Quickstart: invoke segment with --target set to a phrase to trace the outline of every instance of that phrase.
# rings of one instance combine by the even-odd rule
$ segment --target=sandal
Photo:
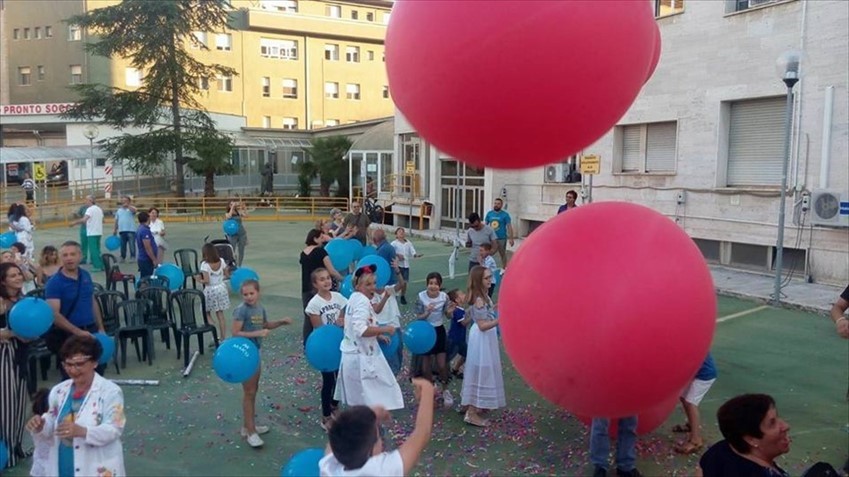
[[[672,428],[672,432],[677,433],[689,433],[691,430],[690,425],[687,423],[683,424],[680,424],[676,425]]]
[[[464,422],[471,425],[478,427],[489,427],[489,421],[485,419],[481,419],[478,417],[472,418],[467,411],[464,417]]]
[[[685,442],[676,444],[673,449],[676,453],[681,454],[688,455],[697,453],[703,448],[704,444],[702,443],[695,443],[691,441],[687,441]]]

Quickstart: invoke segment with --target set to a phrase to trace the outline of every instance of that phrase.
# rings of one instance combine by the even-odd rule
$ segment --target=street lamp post
[[[91,176],[91,195],[94,196],[95,194],[94,170],[95,160],[93,149],[93,143],[94,139],[98,137],[99,133],[98,128],[94,125],[89,125],[85,127],[83,134],[90,142],[90,158],[91,162],[90,166]]]
[[[777,67],[780,77],[786,86],[786,106],[785,111],[784,150],[782,164],[782,175],[779,202],[779,210],[775,265],[775,278],[772,305],[779,305],[781,300],[784,234],[785,220],[786,194],[790,153],[793,106],[793,88],[799,80],[800,74],[801,53],[796,51],[789,51],[784,53],[778,58]]]

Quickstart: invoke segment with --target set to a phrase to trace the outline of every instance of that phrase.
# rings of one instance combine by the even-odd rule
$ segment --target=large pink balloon
[[[631,105],[644,83],[653,53],[655,23],[647,0],[603,0],[533,1],[403,0],[394,4],[386,39],[386,59],[390,88],[396,105],[417,131],[437,148],[461,160],[481,166],[501,168],[524,168],[559,161],[591,144],[613,127]]]
[[[654,36],[655,36],[653,53],[647,76],[645,82],[649,81],[653,75],[658,64],[660,59],[662,48],[662,39],[661,35],[660,30],[657,24],[655,22],[654,32]]]
[[[639,414],[676,394],[690,382],[708,352],[715,325],[716,301],[710,272],[697,246],[672,220],[648,208],[630,203],[604,202],[583,206],[555,217],[533,232],[512,258],[509,271],[504,274],[499,303],[500,325],[507,353],[523,379],[543,397],[577,415],[617,417]]]

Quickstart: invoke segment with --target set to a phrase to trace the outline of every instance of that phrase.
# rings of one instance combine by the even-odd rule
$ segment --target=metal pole
[[[589,175],[588,186],[588,203],[592,203],[592,193],[593,179],[593,175],[591,174]]]
[[[95,195],[94,174],[94,166],[95,160],[93,150],[93,138],[89,138],[90,142],[90,156],[91,164],[90,162],[91,178],[91,195],[93,196]]]
[[[778,230],[776,249],[774,290],[772,304],[776,306],[780,304],[781,298],[783,258],[786,195],[787,181],[789,162],[793,105],[793,94],[792,90],[797,80],[788,80],[784,80],[787,86],[787,96],[785,116],[784,153],[782,167],[782,176],[779,203]]]

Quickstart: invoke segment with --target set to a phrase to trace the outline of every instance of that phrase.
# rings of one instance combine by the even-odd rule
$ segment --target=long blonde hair
[[[469,273],[467,293],[466,292],[467,301],[467,305],[473,306],[478,298],[482,298],[485,303],[489,303],[491,302],[488,295],[488,289],[484,287],[483,280],[484,274],[488,268],[478,265],[471,269]]]

